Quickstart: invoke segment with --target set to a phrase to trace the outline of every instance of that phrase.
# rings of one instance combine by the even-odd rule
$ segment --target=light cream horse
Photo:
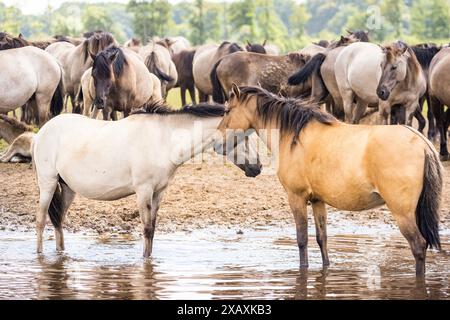
[[[81,90],[77,99],[83,99],[84,111],[84,115],[96,118],[99,110],[104,110],[104,120],[108,120],[112,112],[117,111],[123,112],[126,118],[133,109],[137,109],[146,103],[155,102],[162,100],[161,91],[161,84],[158,78],[149,72],[139,56],[131,49],[112,46],[99,53],[94,60],[94,67],[87,70],[83,76],[81,82]]]
[[[93,58],[100,52],[108,46],[116,43],[113,36],[109,33],[99,32],[87,39],[77,46],[65,41],[56,42],[48,46],[45,50],[58,59],[64,70],[64,85],[66,97],[66,111],[67,109],[67,102],[70,97],[74,112],[78,113],[82,112],[80,104],[76,101],[75,97],[79,90],[80,86],[81,78],[84,72],[92,66]]]
[[[25,47],[0,51],[0,112],[5,114],[18,108],[29,102],[33,103],[39,115],[39,125],[43,126],[49,115],[54,116],[60,113],[63,107],[63,71],[55,58],[46,52],[35,47],[28,46]]]
[[[301,267],[308,267],[308,256],[307,252],[308,232],[307,204],[311,201],[316,227],[316,237],[321,250],[324,267],[329,264],[326,225],[327,217],[326,204],[341,210],[360,211],[374,208],[386,204],[391,211],[402,233],[409,243],[416,262],[416,274],[422,277],[425,273],[425,260],[427,246],[440,248],[439,227],[439,208],[441,199],[443,180],[443,169],[434,146],[420,133],[408,126],[378,126],[350,125],[340,122],[317,106],[305,103],[300,100],[282,98],[257,87],[241,87],[233,86],[227,112],[219,128],[227,142],[233,130],[243,130],[254,129],[274,153],[278,163],[277,173],[280,181],[287,193],[290,206],[295,219]],[[272,130],[276,130],[279,135],[267,135]]]
[[[401,105],[405,107],[407,124],[411,125],[413,116],[419,106],[419,100],[426,91],[426,79],[413,51],[405,44],[400,41],[383,47],[370,43],[360,42],[354,43],[344,48],[336,59],[335,68],[335,74],[343,104],[346,120],[351,123],[358,123],[369,104],[378,105],[382,124],[388,124],[393,105]],[[356,106],[353,104],[356,99]]]
[[[178,75],[175,64],[172,60],[170,51],[167,47],[153,41],[148,44],[140,49],[139,54],[150,72],[157,76],[161,82],[161,93],[164,98],[166,98],[168,91],[174,87],[177,83]]]
[[[216,143],[217,135],[216,129],[222,118],[224,111],[223,106],[213,105],[203,105],[196,107],[188,107],[175,111],[160,105],[156,104],[147,106],[143,114],[134,114],[127,118],[112,122],[95,120],[74,114],[64,114],[49,121],[38,133],[33,142],[33,160],[39,188],[39,208],[36,219],[37,225],[37,252],[43,252],[43,233],[48,214],[55,228],[57,250],[64,250],[63,229],[64,218],[76,194],[93,200],[112,201],[136,194],[144,235],[144,257],[151,256],[157,214],[161,200],[178,167],[207,148]],[[256,152],[250,153],[246,143],[244,145],[243,164],[235,163],[251,177],[260,174],[260,164]]]

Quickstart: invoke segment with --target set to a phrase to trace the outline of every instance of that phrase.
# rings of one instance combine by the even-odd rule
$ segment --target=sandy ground
[[[158,217],[157,232],[192,231],[201,228],[217,226],[233,229],[237,231],[272,225],[295,225],[288,205],[286,195],[276,176],[271,174],[263,174],[256,178],[246,178],[240,170],[231,165],[202,163],[204,164],[187,164],[180,167],[163,200]],[[38,198],[38,192],[33,170],[30,164],[0,164],[0,230],[29,230],[34,228],[35,216]],[[77,196],[69,211],[64,229],[76,232],[119,233],[136,233],[140,231],[140,222],[134,196],[117,201],[109,202],[92,201]],[[329,208],[329,226],[339,229],[350,223],[361,227],[382,226],[397,228],[390,214],[384,206],[378,209],[361,212],[341,212]],[[446,185],[442,210],[442,229],[450,230],[450,199],[446,196],[450,179],[450,163],[445,163],[445,181]]]

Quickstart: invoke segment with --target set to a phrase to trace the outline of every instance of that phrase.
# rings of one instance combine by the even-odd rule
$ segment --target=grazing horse
[[[37,213],[37,252],[43,252],[42,236],[48,214],[55,228],[57,250],[64,250],[63,229],[64,219],[76,193],[89,199],[108,201],[120,199],[133,194],[137,194],[137,202],[143,227],[144,243],[144,257],[151,256],[157,214],[162,196],[179,166],[212,145],[220,144],[221,136],[217,134],[216,129],[224,113],[224,107],[216,105],[187,106],[180,110],[173,110],[157,104],[146,106],[145,111],[115,122],[107,122],[91,119],[75,114],[64,114],[49,121],[38,133],[33,142],[32,156],[39,188],[39,209]],[[244,152],[245,164],[235,163],[249,176],[258,176],[261,167],[258,156],[250,143],[244,143]]]
[[[83,98],[84,111],[84,115],[88,115],[93,101],[94,109],[91,117],[96,118],[99,110],[103,110],[103,116],[104,120],[108,120],[111,113],[117,111],[123,112],[126,118],[132,110],[152,101],[158,101],[162,99],[161,92],[161,87],[159,79],[148,71],[138,54],[131,50],[123,47],[123,49],[113,45],[100,52],[94,59],[93,65],[92,69],[88,69],[87,76],[83,75],[82,80],[81,98],[79,94],[78,99]]]
[[[178,76],[176,87],[180,87],[180,92],[182,104],[183,106],[186,105],[186,90],[188,90],[193,104],[196,104],[196,97],[194,80],[193,73],[193,61],[196,49],[191,49],[189,50],[184,50],[180,52],[173,55],[172,58],[177,70]]]
[[[195,85],[199,92],[199,100],[203,102],[208,100],[208,96],[213,96],[213,85],[210,76],[213,69],[217,62],[225,56],[232,53],[240,51],[245,51],[236,43],[232,43],[225,41],[220,46],[213,44],[204,45],[197,48],[193,62],[193,73]]]
[[[316,237],[321,250],[323,266],[329,265],[327,246],[326,219],[327,221],[326,204],[341,210],[360,211],[374,208],[386,204],[396,221],[402,233],[409,243],[416,262],[416,274],[422,277],[425,273],[425,260],[427,247],[440,248],[439,227],[439,208],[441,197],[443,180],[443,169],[434,146],[420,133],[408,126],[358,126],[342,123],[316,106],[302,101],[276,96],[263,89],[256,87],[241,87],[233,86],[228,108],[219,128],[226,142],[229,138],[230,131],[254,129],[274,153],[278,164],[277,173],[280,181],[287,193],[290,206],[295,218],[301,268],[309,266],[307,253],[308,231],[307,204],[311,201],[316,227]],[[277,130],[279,135],[266,135],[272,130]]]
[[[227,99],[233,83],[240,85],[258,85],[275,94],[281,94],[285,96],[296,97],[308,93],[311,88],[310,82],[300,86],[290,86],[287,82],[288,76],[300,68],[304,66],[310,57],[299,53],[291,53],[287,55],[279,56],[245,52],[237,52],[226,56],[217,62],[211,72],[211,82],[213,85],[213,100],[219,103],[224,103]]]
[[[431,106],[433,114],[436,120],[436,126],[440,134],[440,154],[442,159],[446,161],[450,159],[450,157],[447,146],[447,134],[450,123],[450,111],[445,111],[445,105],[450,108],[450,92],[449,88],[450,80],[450,48],[443,48],[440,52],[436,54],[431,63],[429,69],[428,84]]]
[[[291,85],[299,85],[309,81],[312,85],[311,94],[312,99],[318,103],[331,101],[331,103],[327,103],[328,111],[340,119],[344,119],[343,105],[335,75],[335,66],[336,58],[345,47],[354,42],[365,41],[367,34],[363,32],[356,32],[346,36],[342,36],[338,41],[334,41],[328,46],[325,52],[314,55],[305,66],[289,77],[288,82]]]
[[[388,123],[392,107],[399,104],[405,108],[407,125],[411,125],[412,118],[419,106],[419,100],[424,94],[426,90],[426,79],[421,67],[412,49],[402,42],[398,42],[382,47],[374,44],[362,42],[353,43],[343,49],[335,61],[335,74],[343,104],[346,121],[352,123],[358,123],[369,104],[378,106],[382,124]],[[353,105],[356,99],[356,106]]]
[[[22,106],[29,102],[34,104],[39,117],[39,125],[42,126],[48,118],[48,115],[55,116],[61,112],[63,107],[63,71],[55,58],[46,52],[35,47],[28,46],[25,47],[0,51],[0,113],[6,113],[15,110],[18,106]]]
[[[116,43],[114,37],[109,33],[94,33],[90,38],[86,39],[80,44],[76,46],[69,42],[65,41],[60,41],[52,44],[45,49],[48,52],[58,59],[64,70],[64,84],[66,100],[66,110],[67,108],[67,102],[70,97],[74,113],[82,113],[82,107],[75,97],[80,88],[81,77],[86,70],[92,67],[93,59],[96,55],[110,45]]]
[[[151,42],[145,46],[140,49],[139,54],[145,63],[149,71],[158,77],[161,83],[161,94],[165,99],[169,90],[174,87],[177,81],[178,76],[175,64],[173,63],[169,49],[164,45],[155,42]]]

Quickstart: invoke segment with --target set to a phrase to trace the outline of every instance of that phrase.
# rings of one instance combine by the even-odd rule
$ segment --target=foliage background
[[[295,50],[319,39],[333,39],[344,33],[348,29],[357,29],[370,30],[372,40],[382,42],[397,39],[402,39],[410,43],[429,42],[446,43],[450,42],[450,0],[253,0],[222,1],[218,0],[197,0],[174,2],[166,0],[132,0],[125,4],[112,1],[94,4],[75,2],[66,2],[57,8],[48,7],[44,14],[24,15],[16,6],[7,6],[0,0],[0,30],[16,34],[21,32],[28,38],[41,39],[57,34],[80,36],[84,31],[101,29],[111,31],[121,43],[133,36],[146,40],[154,36],[181,35],[189,39],[193,45],[210,42],[219,42],[224,39],[243,42],[247,40],[261,42],[265,39],[277,45],[285,52]]]

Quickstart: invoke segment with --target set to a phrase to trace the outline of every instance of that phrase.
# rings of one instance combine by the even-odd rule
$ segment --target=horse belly
[[[336,194],[330,197],[325,197],[324,202],[333,207],[340,210],[351,211],[361,211],[370,209],[378,207],[384,204],[384,201],[377,191],[373,190],[372,191],[366,190],[368,191],[353,193],[343,192],[343,194]]]

